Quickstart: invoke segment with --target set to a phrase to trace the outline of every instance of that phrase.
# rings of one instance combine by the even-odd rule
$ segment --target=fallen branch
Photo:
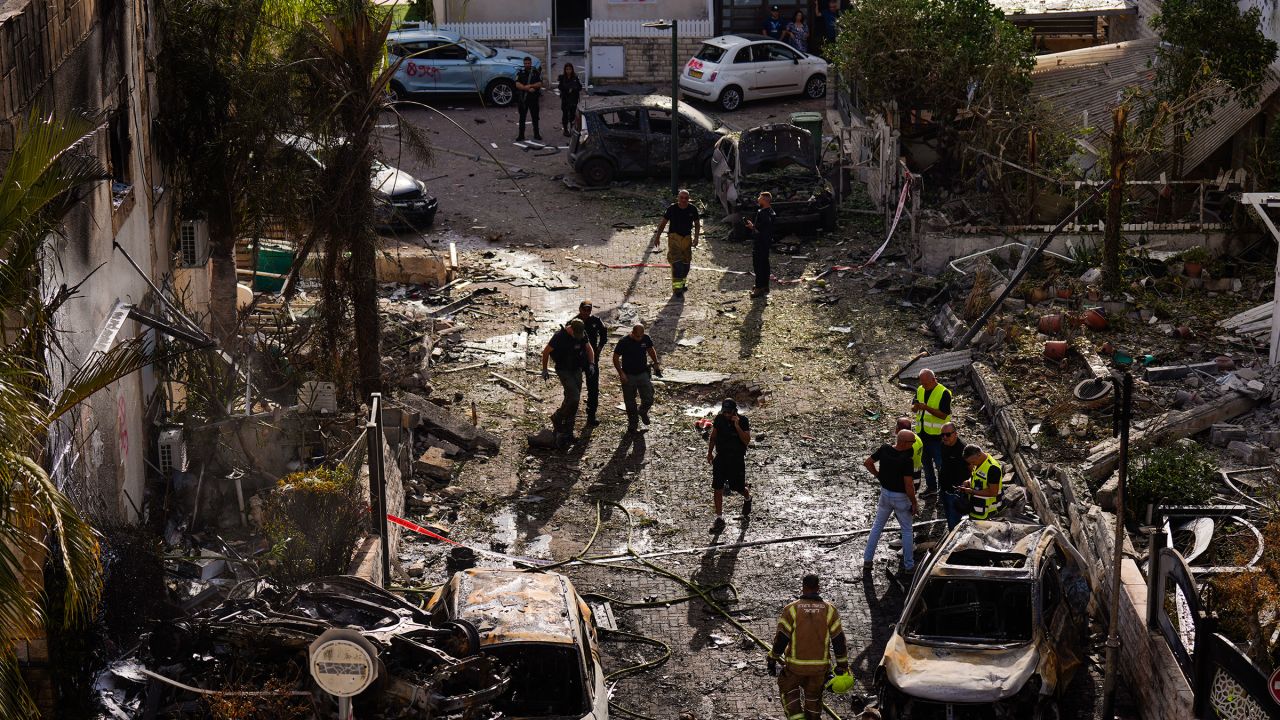
[[[514,391],[536,401],[541,402],[542,399],[527,388],[521,384],[515,381],[495,372],[490,372],[489,375],[499,381],[505,386]]]

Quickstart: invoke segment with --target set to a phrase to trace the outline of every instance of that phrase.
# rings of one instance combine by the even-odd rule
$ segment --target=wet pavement
[[[666,268],[607,268],[611,265],[666,262],[648,243],[666,201],[664,183],[632,182],[615,191],[572,193],[554,177],[569,172],[563,155],[536,159],[504,143],[497,153],[533,173],[519,183],[539,212],[535,213],[490,164],[447,153],[437,154],[435,167],[411,170],[420,178],[448,173],[450,187],[433,188],[441,198],[441,227],[421,238],[425,246],[458,245],[464,269],[487,264],[485,254],[516,250],[536,278],[555,271],[581,287],[553,291],[534,283],[491,282],[500,292],[477,305],[484,314],[461,313],[468,343],[502,350],[498,372],[508,373],[543,398],[539,403],[495,383],[487,367],[433,376],[434,395],[475,403],[481,425],[503,435],[503,448],[497,457],[466,462],[454,484],[466,492],[423,513],[422,520],[446,520],[453,540],[528,558],[563,560],[578,555],[600,525],[590,553],[647,552],[713,546],[705,551],[661,557],[652,562],[704,587],[723,586],[714,594],[739,622],[769,643],[779,609],[797,595],[800,576],[813,571],[824,577],[823,593],[843,614],[859,690],[866,690],[902,603],[908,578],[898,571],[897,530],[883,534],[874,570],[864,575],[861,564],[862,536],[737,548],[715,547],[772,538],[845,532],[870,527],[879,486],[861,466],[913,400],[912,392],[886,381],[900,363],[933,344],[921,330],[926,314],[909,302],[901,236],[873,271],[830,273],[823,281],[776,284],[768,300],[750,300],[750,248],[725,239],[727,227],[711,221],[694,256],[688,296],[672,299]],[[614,700],[631,711],[658,718],[755,718],[780,716],[775,682],[765,671],[764,652],[701,601],[660,603],[690,594],[682,584],[624,562],[617,567],[571,566],[565,570],[582,593],[612,598],[619,627],[669,645],[674,657],[660,668],[620,681]],[[601,373],[601,423],[566,452],[529,449],[524,436],[543,428],[559,400],[559,387],[537,378],[538,354],[556,326],[571,317],[582,298],[590,298],[610,329],[645,320],[666,368],[730,373],[731,379],[718,386],[659,384],[652,426],[639,437],[626,437],[619,386],[607,362]],[[748,476],[756,498],[750,518],[740,515],[740,498],[725,498],[726,529],[714,535],[706,442],[695,428],[697,411],[732,395],[745,405],[757,443],[748,454]],[[847,217],[836,234],[801,246],[794,256],[774,255],[774,274],[785,280],[814,276],[831,265],[859,263],[883,240],[876,225],[865,231]],[[986,423],[966,382],[943,377],[956,393],[956,420],[964,440],[987,445]],[[511,127],[508,112],[471,107],[454,118],[485,142],[501,143]],[[658,655],[656,647],[607,641],[603,648],[607,673]],[[426,559],[425,586],[445,579],[442,547],[417,541],[407,544],[402,561]],[[1074,690],[1070,717],[1092,717],[1095,677],[1087,673]],[[732,120],[763,122],[813,103],[758,105]],[[705,181],[688,183],[704,208],[715,202]],[[459,141],[455,128],[439,126],[437,140]],[[941,518],[939,510],[926,501],[919,521]],[[843,717],[850,714],[843,698],[832,705]],[[511,336],[533,329],[525,342]],[[507,351],[525,352],[521,363]]]

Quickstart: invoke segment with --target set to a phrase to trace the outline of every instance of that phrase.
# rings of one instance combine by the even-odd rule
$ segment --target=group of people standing
[[[516,141],[526,141],[526,120],[531,124],[534,140],[539,141],[543,140],[540,130],[540,100],[544,85],[541,69],[533,66],[531,58],[525,57],[521,68],[517,72],[515,80],[515,100],[519,116],[519,129]],[[572,63],[564,63],[561,73],[556,80],[556,87],[560,95],[562,135],[566,137],[570,136],[583,87],[582,83]]]
[[[790,20],[785,20],[781,14],[781,7],[775,4],[770,6],[768,15],[765,19],[761,31],[763,35],[786,43],[795,49],[806,54],[810,53],[810,44],[811,30],[804,11],[796,10],[791,16]],[[840,0],[826,0],[822,7],[821,16],[822,27],[818,40],[825,45],[835,42],[838,33],[837,23],[840,10]]]
[[[689,191],[681,189],[674,203],[668,206],[652,237],[652,247],[660,247],[662,232],[667,229],[667,261],[670,266],[673,297],[681,299],[688,289],[688,277],[692,264],[692,250],[698,246],[701,233],[701,220],[699,210],[691,201]],[[764,190],[757,198],[758,207],[753,218],[744,220],[744,226],[751,235],[754,282],[750,295],[754,298],[766,296],[769,292],[771,273],[770,255],[773,243],[776,213],[772,208],[772,194]]]

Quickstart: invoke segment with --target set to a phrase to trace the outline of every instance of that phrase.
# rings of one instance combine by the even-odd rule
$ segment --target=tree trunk
[[[1125,130],[1127,109],[1123,104],[1113,109],[1113,127],[1110,151],[1110,174],[1112,185],[1108,192],[1108,198],[1103,249],[1103,283],[1105,288],[1111,291],[1118,290],[1122,285],[1121,270],[1121,230],[1124,195],[1124,180],[1127,161],[1125,154]]]
[[[209,219],[211,277],[210,282],[210,330],[225,350],[233,347],[238,323],[237,300],[237,282],[234,233],[230,219],[218,216],[218,212],[209,212]]]

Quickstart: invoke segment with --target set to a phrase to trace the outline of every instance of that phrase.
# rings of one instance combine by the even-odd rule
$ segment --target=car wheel
[[[719,96],[718,103],[721,108],[726,111],[734,111],[741,105],[743,98],[741,89],[735,86],[729,86],[724,89]]]
[[[394,104],[404,100],[408,100],[409,96],[403,85],[399,82],[394,80],[390,82],[388,91],[389,101]]]
[[[498,107],[505,107],[510,105],[514,101],[515,95],[515,87],[513,82],[507,79],[497,79],[490,83],[485,94],[486,98],[491,105]]]
[[[818,99],[826,96],[826,78],[822,75],[815,75],[807,81],[804,92],[807,97],[813,99]]]
[[[609,184],[613,178],[615,172],[611,162],[602,158],[592,158],[587,160],[581,165],[579,172],[589,186],[604,186]]]
[[[457,651],[456,657],[468,657],[478,654],[480,650],[480,639],[478,631],[474,624],[466,620],[456,619],[445,622],[445,626],[452,634],[452,639],[455,644],[453,649]]]

